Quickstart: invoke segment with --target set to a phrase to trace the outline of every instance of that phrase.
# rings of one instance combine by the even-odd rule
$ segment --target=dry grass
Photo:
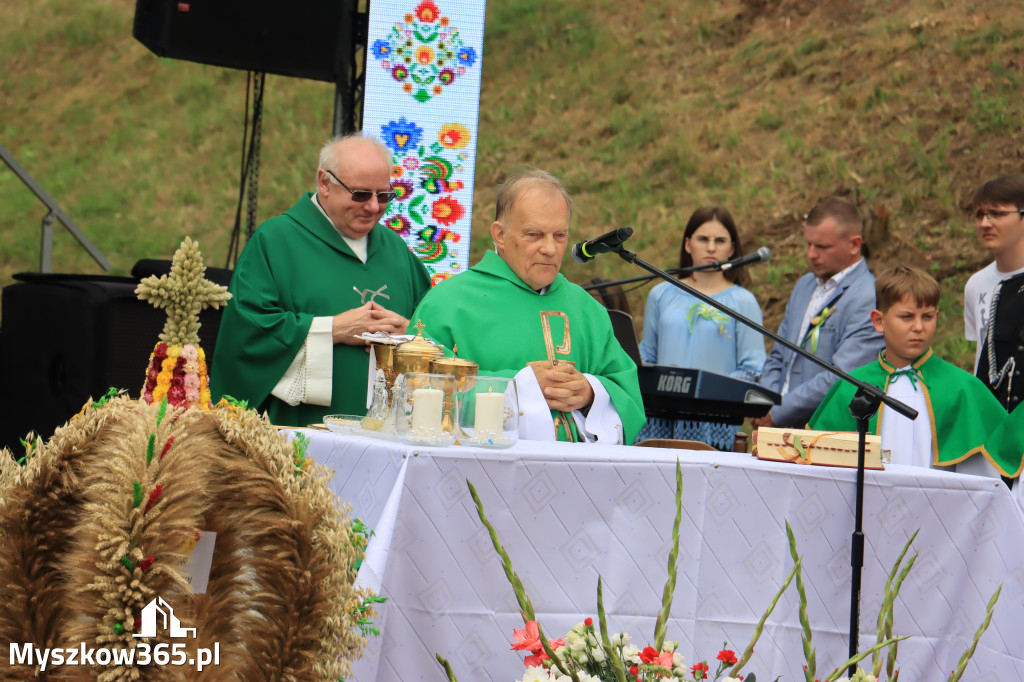
[[[492,0],[488,8],[474,221],[473,260],[487,247],[495,184],[516,165],[531,163],[561,175],[579,199],[573,236],[586,237],[626,224],[637,229],[632,245],[645,260],[671,268],[684,222],[696,206],[722,202],[738,217],[750,248],[768,244],[776,256],[751,272],[769,324],[777,324],[792,283],[804,271],[799,217],[821,196],[839,192],[861,202],[866,213],[885,214],[887,231],[871,240],[874,269],[901,260],[927,267],[943,282],[943,321],[937,341],[938,352],[963,366],[973,354],[962,338],[962,285],[987,260],[963,212],[965,198],[981,179],[1022,168],[1020,92],[1024,18],[993,1],[867,0],[863,3],[749,0],[629,3],[525,0]],[[10,0],[0,29],[0,141],[37,178],[123,274],[141,257],[169,257],[185,234],[199,239],[210,265],[224,265],[237,197],[245,73],[156,58],[130,36],[134,4],[126,0]],[[311,183],[316,147],[330,132],[332,86],[270,75],[267,86],[259,218],[284,211]],[[0,285],[16,272],[37,269],[40,205],[4,167],[0,172]],[[58,233],[54,263],[59,272],[98,272],[98,268],[66,233]],[[610,257],[585,267],[569,262],[564,271],[574,281],[639,275]],[[647,288],[629,294],[639,318]]]

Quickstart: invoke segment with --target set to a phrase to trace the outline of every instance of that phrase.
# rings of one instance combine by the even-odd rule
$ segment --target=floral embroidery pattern
[[[450,244],[459,242],[462,236],[453,229],[457,222],[469,217],[466,206],[455,194],[466,187],[466,183],[457,177],[466,171],[467,154],[463,150],[471,143],[471,134],[467,127],[459,123],[445,123],[430,142],[425,130],[416,123],[402,117],[382,125],[380,133],[381,139],[393,151],[392,187],[398,196],[390,203],[384,216],[385,224],[406,239],[414,253],[426,264],[437,282],[438,265],[451,256]],[[446,279],[449,274],[443,274],[439,279]]]
[[[421,103],[439,95],[474,66],[477,60],[476,50],[462,41],[459,30],[432,0],[422,0],[413,11],[405,14],[402,21],[395,22],[386,38],[374,40],[369,52],[378,63],[403,90]]]
[[[485,0],[376,0],[370,5],[367,43],[367,64],[363,127],[392,150],[391,184],[396,196],[387,207],[381,222],[400,236],[426,267],[435,284],[465,270],[469,265],[474,172],[485,9]]]

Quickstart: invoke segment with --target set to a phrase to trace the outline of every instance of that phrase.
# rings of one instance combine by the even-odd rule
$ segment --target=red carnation
[[[732,665],[737,664],[737,658],[734,651],[730,650],[721,650],[717,656],[717,660],[722,661],[727,664]]]
[[[590,627],[593,625],[593,619],[589,617],[585,619],[584,624],[585,626]]]
[[[652,647],[648,646],[643,649],[639,654],[641,661],[645,663],[650,663],[657,660],[659,656],[659,652]]]

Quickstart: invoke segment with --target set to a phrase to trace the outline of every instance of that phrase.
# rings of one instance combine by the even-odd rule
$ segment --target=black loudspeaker
[[[265,0],[137,0],[132,35],[159,56],[257,72],[269,73],[332,82],[337,82],[342,69],[342,61],[351,50],[354,6],[352,0],[295,0],[288,2]]]
[[[2,289],[2,325],[0,329],[0,392],[4,397],[0,417],[0,447],[9,447],[19,458],[23,453],[19,440],[32,430],[45,439],[80,410],[89,397],[100,398],[111,387],[128,390],[133,397],[139,397],[145,379],[148,360],[166,320],[166,313],[136,298],[137,278],[25,273],[14,276],[19,281]],[[206,309],[200,315],[200,338],[209,366],[213,356],[221,310]],[[149,263],[148,275],[169,271],[170,261],[140,261],[139,266]],[[206,278],[225,284],[231,273],[208,268]]]

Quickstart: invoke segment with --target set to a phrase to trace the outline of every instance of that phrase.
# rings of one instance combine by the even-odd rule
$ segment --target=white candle
[[[475,412],[475,435],[481,438],[485,433],[493,436],[500,436],[503,432],[505,398],[504,393],[488,393],[476,393]]]
[[[443,390],[428,388],[422,388],[413,390],[413,407],[411,427],[413,431],[439,431],[441,427],[443,398],[444,394]]]

